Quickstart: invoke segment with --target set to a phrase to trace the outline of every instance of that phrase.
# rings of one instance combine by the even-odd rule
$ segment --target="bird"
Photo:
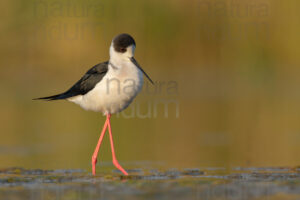
[[[92,157],[92,174],[96,176],[96,166],[98,153],[104,136],[107,129],[108,129],[112,155],[112,161],[115,167],[121,171],[124,175],[128,175],[127,171],[120,165],[116,157],[112,133],[111,123],[110,119],[112,114],[118,113],[126,109],[141,90],[144,82],[144,75],[153,85],[154,83],[144,70],[143,70],[134,57],[136,45],[135,41],[132,36],[126,33],[122,33],[114,37],[109,48],[109,60],[98,64],[89,69],[71,88],[64,92],[59,94],[45,97],[36,98],[32,100],[45,100],[49,101],[60,100],[67,100],[79,105],[85,110],[98,112],[102,112],[106,117],[102,130]]]

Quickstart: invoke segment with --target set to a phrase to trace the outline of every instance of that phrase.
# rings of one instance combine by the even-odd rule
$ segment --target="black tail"
[[[45,100],[49,101],[56,100],[60,100],[68,98],[69,96],[64,93],[56,95],[45,97],[35,98],[32,100]]]

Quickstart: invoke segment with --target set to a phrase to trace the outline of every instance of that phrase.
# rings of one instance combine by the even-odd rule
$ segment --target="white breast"
[[[80,95],[67,99],[79,105],[86,110],[90,110],[98,112],[102,112],[104,114],[112,114],[117,113],[125,109],[132,101],[142,88],[143,84],[143,74],[131,61],[125,61],[117,65],[113,64],[109,64],[107,73],[99,83],[90,91],[84,95]]]

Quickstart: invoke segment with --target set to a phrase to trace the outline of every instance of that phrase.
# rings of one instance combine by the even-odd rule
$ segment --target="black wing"
[[[102,80],[102,79],[106,74],[108,70],[108,61],[96,65],[93,67],[88,71],[86,73],[78,82],[73,85],[70,89],[63,93],[51,96],[38,98],[34,99],[35,100],[58,100],[65,99],[79,95],[83,95],[87,93],[94,88],[96,84]]]

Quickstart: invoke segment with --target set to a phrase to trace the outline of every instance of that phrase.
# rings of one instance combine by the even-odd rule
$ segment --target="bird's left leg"
[[[119,169],[123,174],[127,176],[128,174],[122,167],[117,160],[115,154],[114,146],[113,142],[112,133],[111,127],[110,120],[111,115],[109,114],[107,115],[108,119],[108,127],[110,140],[111,148],[112,153],[113,163],[117,169]]]
[[[94,176],[96,173],[96,169],[97,157],[101,144],[107,128],[108,122],[108,117],[107,117],[102,130],[101,134],[94,152],[92,156],[92,172]]]

